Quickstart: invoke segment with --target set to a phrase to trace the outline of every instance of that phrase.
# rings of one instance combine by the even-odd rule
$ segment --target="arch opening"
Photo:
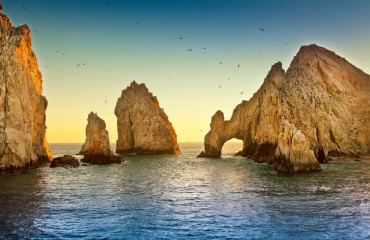
[[[243,141],[239,139],[233,138],[224,143],[221,150],[221,157],[224,158],[234,158],[237,153],[243,150]]]

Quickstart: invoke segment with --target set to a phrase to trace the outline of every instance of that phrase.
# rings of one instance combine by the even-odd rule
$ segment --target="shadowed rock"
[[[52,158],[48,148],[48,144],[45,137],[46,127],[45,123],[46,117],[45,113],[48,103],[46,99],[42,94],[42,77],[38,67],[37,58],[31,47],[30,29],[25,25],[18,27],[14,27],[10,22],[8,17],[4,14],[0,13],[0,173],[7,173],[22,172],[39,166],[41,162],[50,162]],[[0,10],[2,10],[2,4]]]
[[[138,84],[134,81],[130,86],[123,90],[121,96],[116,103],[115,112],[117,119],[118,138],[116,146],[116,152],[121,153],[155,154],[179,154],[180,152],[177,140],[177,135],[163,109],[159,105],[158,99],[149,92],[145,84]]]
[[[58,167],[71,168],[75,168],[80,166],[79,160],[76,158],[70,155],[65,155],[61,157],[54,158],[50,164],[50,167],[53,168]]]

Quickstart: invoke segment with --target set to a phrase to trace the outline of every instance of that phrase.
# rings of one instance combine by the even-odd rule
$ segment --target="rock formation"
[[[234,109],[231,119],[225,122],[222,111],[216,112],[211,121],[211,129],[205,137],[205,151],[201,153],[199,157],[220,157],[223,144],[231,138],[236,138],[243,141],[243,149],[239,154],[259,162],[273,163],[275,159],[275,153],[279,139],[281,119],[284,118],[295,125],[305,137],[310,148],[319,162],[325,162],[328,156],[357,156],[370,154],[370,76],[351,64],[343,58],[338,56],[333,52],[315,45],[302,46],[286,71],[283,70],[280,62],[273,65],[262,85],[249,101],[244,101]]]
[[[117,118],[118,138],[116,146],[116,152],[123,153],[152,154],[179,154],[180,152],[177,141],[177,137],[176,133],[163,109],[159,105],[158,99],[149,92],[145,84],[138,84],[134,81],[130,86],[123,90],[121,96],[116,103],[115,112]]]
[[[51,161],[51,155],[48,148],[48,144],[45,137],[46,127],[45,123],[46,117],[45,113],[47,105],[47,99],[42,95],[42,76],[38,69],[37,58],[31,48],[30,30],[27,25],[16,27],[13,26],[6,15],[0,13],[0,173],[6,173],[21,172],[28,169],[36,168],[44,161]],[[0,11],[3,9],[0,3]]]
[[[106,129],[106,125],[104,121],[95,113],[91,112],[88,116],[88,123],[86,127],[86,140],[81,149],[80,154],[84,155],[84,157],[81,161],[94,164],[96,164],[122,163],[120,162],[124,160],[121,157],[116,155],[111,151],[108,131]]]
[[[53,168],[59,167],[70,168],[75,168],[80,166],[79,160],[76,158],[70,155],[65,155],[61,157],[54,158],[50,164],[50,167]]]
[[[277,172],[282,173],[295,173],[302,172],[321,171],[321,168],[312,150],[309,149],[309,144],[306,139],[304,134],[293,125],[295,124],[289,123],[287,119],[282,119],[282,121],[278,138],[278,143],[275,154],[274,168]]]

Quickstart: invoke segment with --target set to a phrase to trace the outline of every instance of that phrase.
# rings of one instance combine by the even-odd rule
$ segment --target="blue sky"
[[[262,83],[271,65],[280,60],[286,69],[301,45],[315,43],[332,50],[366,72],[370,73],[370,1],[299,1],[287,0],[283,1],[261,0],[257,1],[237,0],[154,0],[150,1],[86,0],[2,0],[3,12],[9,16],[14,25],[28,24],[32,31],[33,48],[37,55],[44,82],[44,94],[49,102],[47,113],[48,137],[49,142],[83,142],[88,113],[93,110],[106,121],[112,143],[117,139],[114,111],[115,104],[122,90],[134,80],[145,83],[158,99],[174,126],[180,141],[201,141],[208,130],[211,116],[220,108],[228,119],[235,106],[243,100],[249,99]],[[85,66],[76,67],[84,62]]]

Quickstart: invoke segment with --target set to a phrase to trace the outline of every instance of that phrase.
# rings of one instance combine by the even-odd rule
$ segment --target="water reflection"
[[[324,172],[291,176],[277,175],[269,164],[259,164],[247,159],[231,157],[219,159],[195,159],[202,148],[202,144],[188,144],[180,146],[183,154],[172,156],[167,155],[153,156],[125,156],[126,163],[106,166],[91,166],[74,169],[51,169],[46,166],[23,175],[7,176],[0,176],[1,203],[0,213],[1,235],[5,238],[48,238],[52,239],[77,238],[90,239],[94,238],[157,239],[243,238],[266,239],[294,239],[311,238],[315,239],[330,238],[363,239],[369,236],[370,200],[370,163],[335,163],[323,166]],[[80,145],[66,147],[69,152],[78,152]]]

